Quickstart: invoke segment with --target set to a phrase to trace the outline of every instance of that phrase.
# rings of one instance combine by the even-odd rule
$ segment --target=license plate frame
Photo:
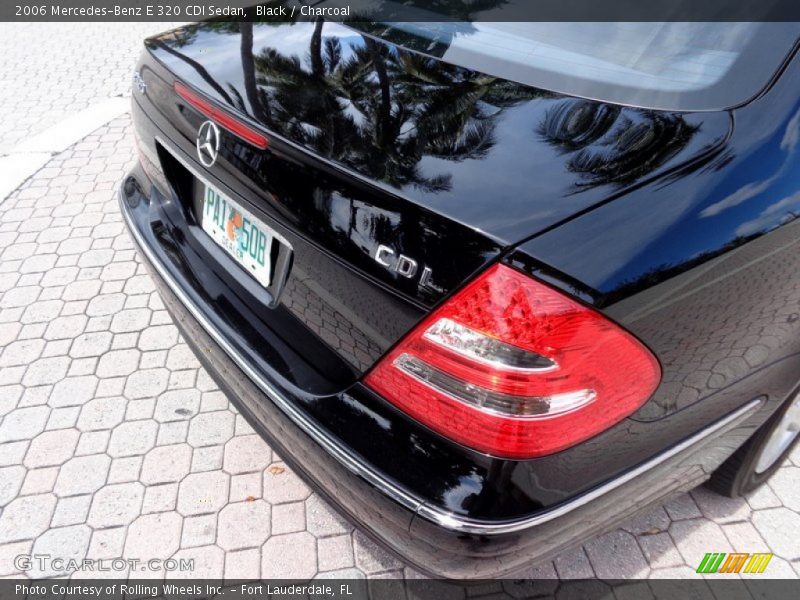
[[[204,232],[221,248],[246,272],[265,288],[269,288],[273,278],[271,259],[272,245],[280,236],[261,219],[254,215],[240,204],[203,179],[197,178],[202,194],[200,225]]]

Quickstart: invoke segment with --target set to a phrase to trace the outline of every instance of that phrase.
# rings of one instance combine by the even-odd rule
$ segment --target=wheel
[[[800,438],[800,392],[798,392],[752,435],[753,436],[713,473],[706,485],[715,492],[731,497],[738,497],[747,494],[766,482],[781,465]]]

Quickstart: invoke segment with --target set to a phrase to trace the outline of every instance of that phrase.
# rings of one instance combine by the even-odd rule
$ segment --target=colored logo
[[[241,214],[233,209],[231,209],[226,225],[226,234],[229,240],[232,241],[236,240],[240,237],[239,233],[243,225],[243,219]]]
[[[739,573],[747,573],[758,574],[763,573],[771,560],[773,553],[706,553],[696,571],[697,573],[708,574]]]
[[[248,251],[248,240],[243,231],[244,220],[241,214],[233,209],[231,209],[229,218],[226,224],[226,234],[229,240],[235,243],[239,252],[238,256],[241,258],[244,253]]]

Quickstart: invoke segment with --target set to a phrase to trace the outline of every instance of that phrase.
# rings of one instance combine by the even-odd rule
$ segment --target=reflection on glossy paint
[[[579,100],[564,100],[548,111],[538,129],[539,136],[562,153],[570,155],[565,167],[577,176],[572,189],[577,193],[587,188],[604,185],[626,186],[652,173],[686,146],[698,129],[699,125],[691,125],[680,115],[633,108],[623,113],[620,107]]]
[[[400,194],[416,204],[481,229],[497,239],[510,243],[679,163],[713,143],[717,120],[702,128],[703,118],[672,113],[629,108],[563,96],[452,65],[401,46],[387,44],[340,23],[315,22],[239,24],[211,23],[188,27],[154,42],[154,48],[182,78],[213,94],[221,101],[263,123],[269,131],[365,178]],[[419,38],[409,36],[398,41],[417,51]],[[468,23],[458,36],[471,35]]]
[[[441,439],[395,412],[357,384],[344,393],[307,400],[314,418],[408,488],[454,511],[480,518],[506,518],[555,504],[670,446],[759,392],[775,399],[796,383],[797,361],[772,362],[775,357],[797,355],[797,293],[787,293],[765,310],[763,299],[797,274],[796,223],[713,262],[714,253],[751,239],[736,239],[736,228],[765,217],[755,228],[765,232],[789,216],[798,190],[796,170],[787,170],[776,185],[705,218],[701,212],[751,183],[768,180],[797,144],[797,79],[736,116],[736,132],[729,114],[656,113],[559,96],[505,82],[424,59],[410,51],[370,44],[360,33],[335,24],[242,25],[214,23],[178,31],[153,46],[154,53],[192,86],[280,132],[271,151],[263,153],[229,139],[223,151],[237,179],[218,169],[214,175],[256,195],[263,212],[289,228],[298,253],[284,304],[313,335],[292,324],[280,333],[302,352],[296,363],[283,359],[293,348],[268,356],[279,375],[293,383],[312,377],[298,367],[330,371],[331,358],[317,346],[354,346],[357,353],[343,357],[360,373],[422,317],[424,305],[438,299],[416,295],[384,269],[377,270],[368,253],[380,239],[433,261],[451,289],[500,252],[500,244],[516,242],[566,219],[524,250],[609,298],[618,289],[634,299],[622,314],[642,321],[627,325],[664,356],[668,385],[636,416],[644,421],[670,418],[669,423],[625,422],[582,445],[532,462],[492,461]],[[260,334],[256,315],[231,321],[236,330],[253,335],[252,347],[270,351],[284,342]],[[344,390],[357,376],[343,367],[333,382],[322,381],[312,393]],[[737,348],[731,342],[745,315],[757,343]],[[175,117],[170,123],[179,136],[194,136],[197,123]],[[645,501],[665,480],[662,472],[640,488]],[[692,380],[697,361],[708,361],[708,381]],[[219,303],[230,288],[221,284],[216,304],[226,316],[233,305]],[[761,270],[755,260],[766,255],[779,271]],[[687,465],[673,467],[668,479],[685,480]],[[689,275],[659,289],[656,283],[684,271]],[[398,290],[418,300],[413,310],[399,299]],[[384,285],[352,274],[360,268]],[[297,145],[325,158],[311,159]],[[419,132],[421,123],[440,136]],[[343,411],[349,393],[358,396]],[[392,77],[382,83],[381,67]],[[180,253],[165,242],[165,253]],[[638,293],[654,289],[654,298]]]

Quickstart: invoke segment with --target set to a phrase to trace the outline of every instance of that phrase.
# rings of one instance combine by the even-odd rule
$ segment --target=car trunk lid
[[[685,115],[632,109],[553,94],[452,65],[374,39],[340,24],[319,22],[275,23],[210,23],[188,26],[151,39],[138,72],[147,91],[134,96],[165,139],[143,140],[168,168],[177,156],[224,193],[230,194],[291,243],[293,253],[284,287],[253,318],[263,319],[289,345],[302,346],[294,332],[303,329],[345,363],[352,374],[329,385],[313,385],[314,394],[339,389],[362,374],[440,301],[516,243],[703,154],[727,129],[719,115]],[[224,130],[217,163],[205,168],[196,158],[197,132],[207,117],[174,91],[176,80],[245,124],[258,128],[269,138],[268,148],[260,149]],[[237,290],[245,305],[253,300],[246,289]]]

